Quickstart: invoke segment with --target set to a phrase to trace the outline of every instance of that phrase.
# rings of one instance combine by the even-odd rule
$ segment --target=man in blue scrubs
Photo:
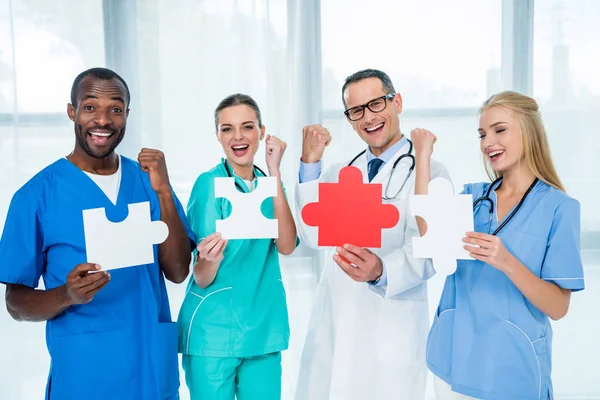
[[[10,206],[0,244],[0,282],[7,284],[6,301],[9,314],[18,321],[47,321],[46,334],[51,363],[45,399],[143,399],[152,400],[177,399],[179,386],[176,325],[171,319],[164,277],[175,283],[182,283],[188,275],[192,249],[195,241],[180,203],[170,186],[164,155],[158,150],[141,149],[137,162],[117,154],[115,150],[125,135],[130,96],[127,84],[119,75],[108,69],[96,68],[82,72],[72,86],[68,115],[74,123],[76,142],[74,152],[43,169],[15,193]],[[126,219],[129,203],[150,202],[151,220],[162,220],[169,227],[169,236],[161,245],[154,245],[155,263],[108,271],[86,259],[82,210],[103,207],[108,219],[117,222]],[[36,290],[40,277],[44,279],[45,290]]]

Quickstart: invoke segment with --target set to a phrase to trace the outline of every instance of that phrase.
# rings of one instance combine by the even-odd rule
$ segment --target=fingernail
[[[343,248],[344,247],[346,249],[350,248],[349,247],[349,245],[348,244],[344,244]]]
[[[101,269],[101,266],[97,264],[95,264],[95,268],[98,270]]]

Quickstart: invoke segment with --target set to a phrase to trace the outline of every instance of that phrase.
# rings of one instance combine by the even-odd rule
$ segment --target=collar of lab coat
[[[403,135],[402,138],[387,149],[378,157],[375,157],[372,153],[369,146],[366,151],[367,157],[367,164],[374,158],[378,158],[384,162],[384,164],[389,162],[390,159],[402,148],[408,143],[407,137]]]
[[[410,149],[410,145],[407,139],[401,148],[397,150],[381,168],[371,182],[372,183],[387,183],[387,178],[390,172],[395,161],[402,155],[406,153]],[[366,153],[357,160],[356,166],[360,168],[363,176],[363,181],[368,184],[368,155],[370,152],[368,149]],[[410,159],[407,157],[397,165],[397,168],[401,168],[404,163],[410,164]],[[402,140],[398,142],[399,144]]]

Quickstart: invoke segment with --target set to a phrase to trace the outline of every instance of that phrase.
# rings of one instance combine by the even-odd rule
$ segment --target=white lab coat
[[[383,260],[387,273],[387,286],[374,287],[366,283],[354,282],[333,260],[334,248],[326,249],[325,263],[322,268],[302,356],[295,399],[300,400],[416,400],[424,399],[426,380],[425,346],[429,327],[428,305],[426,280],[435,273],[430,261],[412,257],[412,236],[420,237],[415,218],[410,216],[408,198],[414,192],[415,170],[397,199],[382,201],[387,204],[393,204],[400,210],[400,219],[396,227],[382,230],[382,249],[370,249]],[[338,172],[348,164],[338,164],[323,172],[319,180],[298,184],[295,192],[300,236],[309,247],[317,248],[318,228],[304,224],[300,214],[305,204],[318,201],[318,182],[338,182]],[[397,166],[388,192],[390,196],[397,192],[405,178],[411,163],[406,156]],[[384,190],[394,162],[410,148],[408,143],[396,153],[380,170],[372,182],[382,183]],[[446,168],[435,160],[431,162],[431,176],[450,178]],[[366,183],[368,180],[366,153],[352,164],[361,169]]]

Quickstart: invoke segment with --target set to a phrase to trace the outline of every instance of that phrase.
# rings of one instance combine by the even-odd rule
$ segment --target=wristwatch
[[[374,280],[368,281],[367,283],[371,285],[377,285],[379,282],[381,278],[383,273],[383,268],[382,270],[378,277]]]

